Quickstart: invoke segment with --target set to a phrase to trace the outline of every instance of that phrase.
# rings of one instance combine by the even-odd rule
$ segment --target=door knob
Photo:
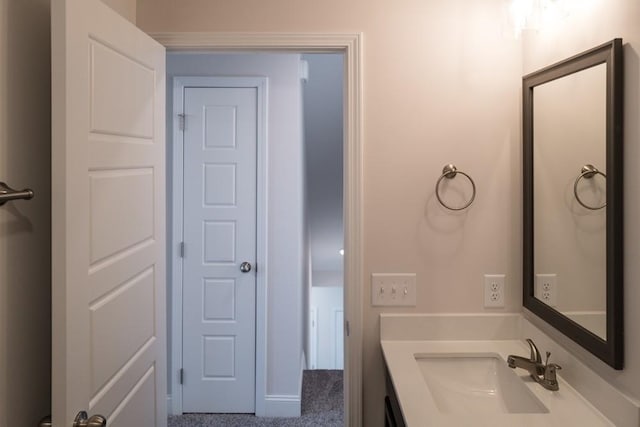
[[[251,263],[247,262],[243,262],[240,266],[240,271],[243,273],[247,273],[251,271],[252,267]]]
[[[87,413],[84,411],[80,411],[77,415],[74,421],[73,427],[106,427],[107,423],[106,418],[100,415],[94,415],[89,418]]]
[[[38,425],[40,427],[52,427],[52,422],[51,415],[50,415],[43,417],[40,421]]]
[[[0,206],[4,205],[8,201],[12,200],[23,199],[28,200],[34,198],[34,192],[30,189],[26,189],[19,191],[9,187],[6,183],[0,181]]]

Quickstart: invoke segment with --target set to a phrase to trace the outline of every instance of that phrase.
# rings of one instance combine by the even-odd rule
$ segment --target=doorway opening
[[[340,252],[340,249],[344,250],[346,281],[348,284],[355,277],[360,276],[360,263],[359,256],[360,250],[358,221],[354,221],[360,205],[359,197],[360,193],[359,189],[360,181],[359,161],[353,161],[359,157],[359,146],[352,142],[350,146],[348,141],[354,141],[354,132],[350,131],[359,127],[354,125],[354,121],[359,124],[359,116],[357,113],[358,120],[354,120],[352,114],[360,108],[353,108],[354,103],[359,107],[359,100],[355,103],[353,95],[359,93],[359,90],[354,90],[353,83],[344,82],[346,87],[352,90],[346,90],[344,96],[344,103],[345,107],[344,112],[345,124],[351,124],[353,127],[345,126],[344,133],[344,145],[341,137],[340,141],[340,150],[345,153],[345,165],[344,169],[346,174],[343,183],[341,177],[339,181],[344,190],[344,200],[351,200],[344,208],[346,213],[344,229],[346,233],[344,240],[335,251],[341,262],[343,256]],[[361,351],[360,316],[360,300],[359,296],[354,300],[354,295],[359,294],[359,290],[356,285],[352,287],[344,287],[346,295],[344,299],[345,303],[343,314],[346,323],[349,322],[352,329],[350,335],[346,337],[344,350],[346,350],[345,377],[346,392],[345,401],[350,402],[346,407],[346,420],[360,417],[360,392],[359,387],[355,386],[360,381],[360,357],[358,356],[356,365],[349,367],[349,360]],[[180,386],[175,368],[178,361],[176,355],[176,340],[181,339],[179,334],[171,333],[171,340],[175,341],[169,346],[173,349],[170,365],[170,386],[171,398],[175,400],[171,404],[174,414],[177,406]],[[303,298],[303,304],[298,305],[301,312],[301,320],[308,317],[308,305],[310,305],[312,288],[311,283],[307,282],[308,288],[301,287],[300,291]],[[304,342],[304,354],[308,361],[310,356],[307,343],[309,332],[305,329],[309,322],[301,321],[298,326],[303,338],[300,342]],[[345,55],[345,62],[342,75],[347,76],[351,74],[347,70],[353,71],[353,60],[354,51],[350,48],[346,50],[349,54]],[[264,377],[261,381],[260,375],[267,377],[265,372],[260,373],[256,372],[256,393],[257,397],[262,391],[264,395],[266,386]],[[339,366],[340,358],[336,356],[342,352],[337,343],[330,352],[333,353],[335,366]],[[342,330],[342,324],[339,319],[334,316],[333,323],[334,329]],[[256,414],[266,409],[260,408],[259,397],[256,401]],[[171,292],[175,298],[171,305],[176,306],[176,289],[175,284]],[[174,309],[172,324],[175,333],[176,314]],[[274,402],[269,402],[269,398],[274,396],[267,395],[266,406]],[[171,251],[177,250],[176,245],[177,241],[171,246]],[[270,415],[268,406],[265,412],[260,413],[263,415]],[[336,56],[342,57],[343,52],[339,49],[335,49],[340,53]],[[349,394],[349,385],[356,399]],[[260,328],[260,318],[256,322],[258,330]],[[310,270],[308,277],[312,278],[314,276]],[[313,256],[309,254],[307,258],[309,261]],[[260,344],[260,338],[257,338],[256,344]],[[265,347],[269,347],[269,343],[264,342]],[[175,280],[176,275],[174,270],[172,274]],[[257,361],[257,368],[261,363],[261,361]],[[163,40],[159,40],[166,45],[169,45]],[[352,195],[353,199],[348,198],[348,194]],[[263,302],[257,301],[258,307]],[[356,169],[353,165],[354,163],[359,166]],[[260,74],[252,73],[253,77]],[[268,264],[263,267],[271,268]],[[274,144],[273,139],[269,144]],[[342,211],[342,206],[337,210]],[[342,167],[338,167],[339,170],[342,171]],[[203,74],[199,71],[198,76]],[[355,412],[352,416],[348,414]],[[285,396],[286,399],[292,396]],[[176,196],[174,193],[174,203]],[[316,265],[321,265],[321,263],[316,263]],[[358,189],[356,192],[353,187]],[[171,258],[174,259],[174,253]],[[341,286],[342,280],[339,280]],[[258,354],[261,351],[257,349]],[[339,270],[335,269],[334,273]],[[179,56],[184,54],[176,54]],[[356,206],[358,210],[354,210]],[[353,262],[354,258],[357,262]],[[339,329],[336,325],[340,325]],[[305,297],[305,292],[308,292]]]
[[[309,271],[308,290],[308,308],[304,311],[309,315],[307,344],[308,370],[342,370],[344,365],[343,329],[344,319],[344,285],[343,258],[344,254],[343,209],[343,55],[336,53],[326,54],[302,54],[306,74],[303,78],[303,112],[306,180],[305,202],[306,206]]]

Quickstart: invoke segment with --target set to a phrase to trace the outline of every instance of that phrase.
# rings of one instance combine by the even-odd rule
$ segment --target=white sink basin
[[[421,371],[428,388],[438,409],[442,413],[491,414],[509,413],[518,414],[540,414],[549,412],[539,399],[533,394],[523,381],[507,364],[498,354],[441,354],[424,354],[414,356]]]

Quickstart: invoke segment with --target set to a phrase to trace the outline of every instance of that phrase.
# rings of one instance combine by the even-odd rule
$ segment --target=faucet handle
[[[562,368],[561,366],[555,363],[549,363],[549,360],[551,353],[552,352],[546,351],[546,355],[545,366],[548,367],[552,367],[557,370],[561,370]]]
[[[550,363],[544,367],[544,379],[537,381],[547,389],[552,391],[556,391],[559,389],[559,385],[558,380],[556,374],[557,370],[563,369],[560,366],[554,363]]]
[[[555,363],[549,363],[550,354],[551,354],[548,350],[546,353],[546,357],[544,369],[544,373],[545,379],[550,380],[555,382],[556,380],[556,372],[557,370],[561,370],[562,368],[561,366]]]
[[[561,366],[554,363],[550,363],[545,366],[544,371],[544,379],[552,385],[556,386],[557,388],[558,381],[557,383],[556,371],[560,370],[563,368]]]
[[[542,363],[540,352],[534,343],[532,339],[529,338],[525,341],[529,344],[530,348],[530,360],[535,362],[538,363]]]

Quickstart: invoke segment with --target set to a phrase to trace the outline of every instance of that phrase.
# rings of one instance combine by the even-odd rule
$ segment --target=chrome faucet
[[[527,370],[532,378],[546,389],[554,391],[558,391],[559,387],[556,375],[557,370],[561,370],[561,366],[554,363],[548,363],[551,352],[546,352],[546,359],[543,365],[539,350],[531,339],[526,340],[530,347],[530,359],[524,357],[513,355],[509,355],[507,359],[508,366],[512,368],[521,368]]]

